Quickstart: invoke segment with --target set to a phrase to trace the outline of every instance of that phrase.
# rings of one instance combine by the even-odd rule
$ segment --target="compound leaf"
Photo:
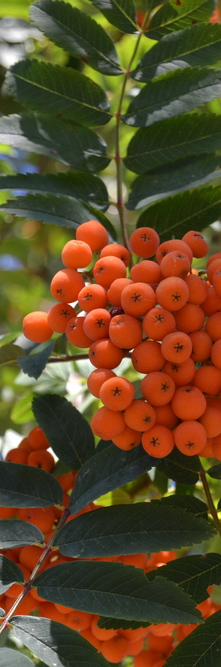
[[[202,556],[200,555],[186,556],[172,561],[157,569],[157,576],[161,576],[174,582],[177,584],[199,604],[209,596],[207,588],[213,584],[221,585],[221,554],[209,553]],[[155,580],[156,571],[152,571],[146,575],[149,581]]]
[[[110,23],[117,27],[117,28],[123,32],[129,33],[133,33],[137,31],[136,17],[135,8],[133,0],[90,0],[93,4],[98,9],[103,13]]]
[[[91,219],[91,215],[87,206],[72,197],[63,195],[47,194],[42,194],[34,195],[30,194],[25,196],[21,196],[15,199],[10,200],[0,206],[0,209],[5,211],[17,214],[17,216],[30,218],[41,221],[47,224],[53,224],[64,227],[71,228],[77,228],[79,224]],[[98,215],[93,218],[98,220]]]
[[[196,23],[208,21],[212,14],[214,9],[214,5],[213,0],[191,0],[191,4],[188,0],[182,0],[181,2],[177,2],[177,0],[171,0],[169,3],[165,4],[156,12],[152,18],[151,23],[148,29],[148,37],[158,40],[164,35],[177,30],[183,29]]]

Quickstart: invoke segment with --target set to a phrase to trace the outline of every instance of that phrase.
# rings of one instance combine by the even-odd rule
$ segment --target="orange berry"
[[[20,442],[18,446],[19,449],[25,451],[27,454],[31,452],[32,450],[31,444],[30,443],[28,439],[28,437],[24,437]]]
[[[148,340],[142,342],[133,349],[131,356],[131,360],[134,367],[136,371],[146,374],[152,371],[160,371],[163,367],[165,360],[162,354],[161,349],[161,344],[154,340]]]
[[[162,652],[167,653],[171,651],[172,646],[173,642],[173,638],[170,633],[165,635],[161,635],[160,646]],[[157,639],[157,635],[150,632],[148,635],[148,645],[149,649],[155,651],[159,650],[159,640]]]
[[[187,334],[200,330],[204,324],[204,311],[198,306],[192,303],[186,303],[180,310],[175,313],[176,328],[183,332]]]
[[[149,430],[144,432],[141,439],[144,450],[150,455],[154,457],[159,458],[164,457],[170,454],[173,449],[174,445],[174,439],[173,434],[170,429],[162,425],[156,424]]]
[[[152,339],[155,341],[162,341],[165,335],[174,331],[176,323],[173,314],[168,310],[164,308],[155,307],[148,312],[144,317],[143,322],[143,330],[147,337]]]
[[[191,357],[194,362],[201,362],[205,361],[210,358],[211,351],[212,347],[212,341],[209,335],[204,331],[199,331],[189,332],[189,336],[192,343],[192,352]]]
[[[108,311],[103,308],[96,308],[88,313],[85,318],[83,326],[83,329],[86,335],[92,339],[90,340],[97,340],[102,339],[108,336],[109,329],[109,325],[111,320],[111,315]]]
[[[190,247],[187,243],[182,240],[178,239],[173,239],[162,242],[159,246],[156,253],[156,259],[159,264],[160,264],[163,258],[170,252],[175,251],[179,251],[185,253],[188,257],[191,264],[192,260],[193,254]]]
[[[118,347],[112,343],[112,341],[108,339],[104,339],[96,341],[90,346],[89,353],[89,359],[94,366],[98,368],[105,368],[112,369],[117,367],[120,363],[123,358],[124,354],[122,350]]]
[[[190,274],[185,277],[185,281],[189,289],[189,293],[188,302],[193,303],[196,305],[200,305],[201,304],[206,300],[208,293],[208,285],[206,281],[198,275],[194,275],[194,273]]]
[[[66,620],[67,625],[73,629],[76,630],[81,631],[86,629],[90,627],[92,615],[90,613],[72,609],[68,614]]]
[[[12,517],[15,514],[16,510],[15,508],[7,507],[0,507],[0,518],[3,519],[8,519]]]
[[[219,298],[220,296],[221,298],[221,269],[219,269],[214,272],[212,282],[215,292]]]
[[[221,268],[221,258],[216,258],[218,259],[214,259],[211,263],[207,265],[207,273],[208,279],[211,284],[213,284],[213,277],[215,272]]]
[[[174,435],[175,443],[178,449],[184,454],[188,456],[192,456],[200,453],[203,449],[205,447],[207,438],[205,428],[198,421],[192,420],[184,421],[175,428]]]
[[[128,644],[127,640],[123,637],[117,635],[114,637],[104,642],[101,647],[101,653],[106,660],[108,660],[112,663],[119,663],[127,654]]]
[[[211,360],[215,367],[216,366],[220,371],[221,369],[221,339],[219,339],[215,341],[211,348]]]
[[[65,333],[67,325],[70,319],[76,316],[76,312],[75,309],[66,303],[58,304],[55,305],[49,310],[48,315],[48,322],[50,327],[55,331],[59,333]]]
[[[163,371],[173,378],[174,381],[177,387],[178,386],[186,385],[191,383],[194,377],[195,373],[195,366],[194,362],[190,357],[186,361],[180,364],[175,362],[166,361],[163,367]]]
[[[28,437],[28,441],[31,446],[32,450],[45,449],[45,450],[49,448],[50,444],[43,431],[40,426],[35,426],[29,433]]]
[[[117,412],[104,406],[96,411],[93,415],[90,423],[93,433],[99,437],[105,440],[110,440],[114,437],[120,434],[125,428],[125,424],[123,416],[121,412]]]
[[[134,662],[134,667],[155,667],[156,663],[156,662],[161,654],[161,652],[152,651],[148,649],[142,651],[139,655],[135,657]],[[158,642],[158,643],[160,647],[160,642]]]
[[[127,314],[121,314],[113,317],[110,322],[109,329],[109,336],[112,343],[117,347],[124,349],[132,349],[141,342],[142,336],[142,330],[141,323],[131,315]]]
[[[89,284],[91,285],[86,285],[82,288],[78,294],[78,301],[79,305],[84,311],[88,313],[92,310],[96,308],[105,308],[107,301],[107,294],[105,289],[101,285],[95,284]]]
[[[201,452],[201,456],[207,458],[213,458],[214,455],[212,447],[213,439],[214,438],[207,438],[206,444],[204,448],[203,448]]]
[[[106,641],[116,636],[117,632],[117,631],[112,629],[108,630],[104,628],[99,628],[98,623],[100,616],[98,615],[94,615],[91,622],[91,630],[95,637],[100,640],[102,641]]]
[[[216,312],[218,313],[215,313],[209,317],[206,323],[205,329],[208,334],[212,340],[213,342],[218,341],[221,337],[221,312]]]
[[[80,635],[82,636],[89,642],[100,652],[102,644],[102,642],[96,638],[95,637],[92,632],[90,627],[89,627],[84,630],[80,631]]]
[[[84,325],[85,317],[78,316],[70,319],[67,324],[66,331],[65,329],[66,336],[69,342],[76,347],[83,348],[88,348],[91,344],[91,338],[88,337],[84,331]]]
[[[53,603],[48,601],[43,601],[45,602],[40,602],[38,607],[39,611],[39,615],[44,618],[48,618],[54,621],[65,624],[66,626],[66,615],[62,614],[58,611]]]
[[[27,546],[22,547],[20,551],[19,558],[20,563],[21,563],[30,570],[33,570],[35,566],[38,562],[43,552],[42,548],[36,545],[30,545],[32,546],[27,545]]]
[[[117,257],[110,256],[106,256],[106,257],[98,259],[93,268],[93,275],[97,283],[102,286],[106,289],[110,288],[111,284],[115,279],[120,278],[126,278],[126,269],[125,265],[123,261]]]
[[[213,261],[216,259],[221,259],[221,252],[216,252],[218,253],[215,253],[209,257],[206,263],[206,268],[208,268],[208,267],[211,263]]]
[[[130,261],[130,254],[126,247],[117,243],[112,243],[103,247],[100,253],[100,258],[102,258],[108,256],[113,256],[117,257],[123,261],[126,267],[129,265]]]
[[[136,641],[144,638],[147,633],[147,628],[139,627],[141,628],[133,629],[125,629],[127,630],[120,629],[119,634],[124,637],[131,643],[136,642]],[[146,559],[146,555],[144,555],[145,557],[145,561]],[[127,564],[133,564],[131,563],[127,562],[129,563]]]
[[[136,554],[124,555],[120,556],[120,561],[128,565],[132,565],[139,568],[145,569],[147,559],[147,555],[143,553],[138,553]],[[143,627],[142,630],[143,637],[145,633],[146,635],[146,631],[143,630]],[[141,629],[141,628],[139,628],[139,634]],[[123,634],[122,636],[127,636]],[[122,630],[121,633],[122,635]]]
[[[40,468],[48,472],[50,472],[53,470],[55,463],[53,455],[48,451],[44,449],[40,450],[33,451],[28,455],[27,464],[35,467]]]
[[[108,379],[116,377],[115,373],[109,369],[103,368],[97,368],[97,369],[93,371],[90,375],[87,380],[87,385],[90,393],[98,398],[99,398],[100,394],[100,390],[104,382]]]
[[[141,399],[134,399],[131,403],[125,410],[124,415],[125,423],[132,429],[142,432],[150,429],[154,425],[156,420],[156,416],[155,409],[150,404],[145,401]]]
[[[50,290],[54,298],[58,301],[66,304],[71,303],[77,300],[79,291],[84,287],[84,281],[83,277],[81,273],[74,269],[62,269],[53,276],[50,286]]]
[[[67,242],[63,248],[61,256],[63,264],[68,268],[73,269],[82,268],[87,267],[90,263],[92,259],[92,251],[89,245],[84,241],[79,240],[71,240]]]
[[[24,464],[27,464],[28,452],[24,450],[18,448],[14,448],[10,450],[9,450],[5,458],[5,461],[8,462]]]
[[[135,392],[133,384],[130,381],[123,377],[119,377],[108,378],[102,385],[100,391],[100,398],[106,407],[112,410],[120,411],[124,410],[129,406],[132,401],[134,397]]]
[[[156,636],[159,637],[164,637],[172,634],[172,633],[176,626],[173,624],[169,622],[165,623],[160,623],[157,625],[151,625],[151,633]]]
[[[174,413],[171,406],[171,403],[168,404],[160,406],[155,406],[156,419],[156,423],[159,424],[163,425],[170,429],[173,429],[176,425],[178,420],[176,415]]]
[[[23,615],[28,615],[32,612],[36,610],[38,606],[36,602],[31,595],[31,592],[28,592],[25,597],[19,604],[16,609],[16,614]]]
[[[140,227],[135,230],[132,233],[129,240],[131,249],[135,254],[142,258],[147,258],[151,257],[155,254],[160,242],[159,236],[155,230],[149,227]]]
[[[73,612],[73,609],[70,607],[65,606],[61,604],[55,603],[55,607],[59,612],[59,613],[63,614],[67,614]],[[67,624],[68,626],[68,623]]]
[[[160,264],[160,268],[163,278],[166,278],[170,276],[178,276],[182,278],[185,278],[190,269],[190,260],[186,254],[178,250],[174,250],[166,254],[163,258]]]
[[[46,507],[44,508],[19,508],[17,511],[18,518],[27,522],[32,523],[44,534],[48,533],[51,529],[54,523],[55,517],[55,513],[51,507]]]
[[[204,393],[214,396],[220,393],[221,389],[221,370],[220,370],[214,366],[210,365],[204,365],[197,369],[193,381],[195,386],[197,387]]]
[[[25,337],[32,341],[36,343],[41,343],[46,341],[50,339],[53,334],[53,330],[48,323],[48,316],[46,312],[42,311],[36,311],[26,315],[23,320],[23,333]]]
[[[209,284],[208,289],[208,291],[207,296],[205,300],[201,305],[205,315],[209,317],[218,311],[221,310],[221,297],[218,296],[215,291],[213,286]]]
[[[183,279],[179,277],[174,276],[170,276],[170,277],[163,279],[159,284],[156,289],[156,297],[159,304],[170,311],[177,311],[181,309],[187,303],[189,294],[189,290],[187,285]]]
[[[155,306],[156,302],[156,297],[154,291],[151,286],[145,283],[139,282],[135,283],[132,283],[124,288],[121,295],[121,305],[124,311],[129,314],[139,318],[145,315],[149,310]]]
[[[220,434],[214,438],[213,439],[211,444],[213,455],[216,458],[221,461],[221,434]]]
[[[145,376],[141,382],[141,390],[144,397],[150,404],[154,406],[160,405],[164,405],[170,402],[174,394],[175,390],[175,384],[173,380],[170,376],[163,372],[152,372]]]
[[[107,296],[110,303],[115,306],[120,307],[121,307],[121,295],[124,288],[128,285],[132,283],[131,279],[127,278],[118,278],[112,282],[108,290],[107,291]]]
[[[201,416],[199,420],[206,430],[207,438],[213,438],[217,436],[221,433],[221,410],[217,409],[216,407],[208,406],[202,416]]]
[[[162,278],[161,270],[159,266],[155,261],[151,260],[143,260],[131,267],[130,274],[134,282],[142,282],[147,283],[154,286],[158,284]]]
[[[183,420],[195,420],[202,416],[206,409],[206,401],[205,397],[198,387],[191,385],[185,385],[187,386],[182,386],[177,389],[174,394],[171,405],[173,410],[177,417]]]
[[[167,361],[182,363],[186,361],[190,357],[192,350],[192,343],[188,335],[181,331],[176,331],[165,336],[162,342],[161,347],[162,354]]]
[[[108,233],[104,226],[99,222],[95,220],[91,220],[79,225],[76,230],[76,239],[84,241],[88,244],[93,252],[100,251],[108,242],[109,238]]]
[[[193,257],[197,258],[201,258],[203,257],[208,253],[209,247],[203,236],[201,232],[190,230],[185,234],[182,238],[183,241],[188,244],[192,251],[193,255]]]
[[[129,451],[140,444],[141,439],[139,431],[132,429],[128,426],[126,425],[123,431],[117,436],[111,439],[116,446],[125,451]]]
[[[137,641],[129,641],[128,644],[128,655],[133,657],[139,655],[143,648],[144,643],[144,639],[142,636],[141,638],[136,640]]]

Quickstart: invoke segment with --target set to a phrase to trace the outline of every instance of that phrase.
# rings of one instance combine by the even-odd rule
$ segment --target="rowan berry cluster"
[[[134,661],[134,667],[163,667],[167,658],[180,641],[195,629],[196,625],[175,625],[171,623],[152,625],[135,629],[120,629],[116,630],[100,628],[98,624],[99,616],[73,609],[57,603],[50,602],[39,596],[34,583],[16,609],[16,613],[22,615],[28,615],[34,612],[40,616],[62,623],[81,634],[88,641],[111,663],[118,663],[127,656],[131,656]],[[69,502],[69,496],[74,486],[77,474],[75,470],[56,477],[63,490],[63,503],[61,507],[30,508],[24,509],[0,507],[0,519],[10,518],[14,517],[32,523],[44,533],[44,545],[35,545],[0,550],[0,553],[16,563],[23,572],[25,582],[29,581],[32,572],[38,563],[46,546],[54,533],[58,522]],[[48,452],[49,443],[40,427],[34,427],[27,437],[23,438],[18,447],[9,451],[6,457],[7,461],[37,466],[48,471],[52,471],[55,463],[53,455]],[[172,550],[148,554],[142,553],[114,557],[96,558],[92,560],[119,562],[143,569],[145,573],[155,570],[177,557],[176,552]],[[24,588],[24,584],[14,583],[0,597],[0,606],[7,613]],[[39,571],[41,572],[58,564],[73,560],[60,554],[57,546],[50,550]],[[206,618],[221,608],[209,597],[197,607]],[[99,507],[95,504],[90,502],[79,514],[94,510]],[[71,514],[68,521],[75,517]],[[212,586],[207,592],[212,593]]]
[[[107,230],[98,221],[88,221],[77,228],[76,239],[67,242],[62,251],[62,258],[65,268],[56,273],[51,282],[51,292],[58,303],[47,312],[30,313],[23,320],[24,335],[36,342],[46,341],[56,332],[65,333],[69,342],[79,348],[89,348],[88,356],[95,369],[88,378],[88,388],[91,394],[100,399],[103,404],[93,415],[91,425],[93,433],[104,440],[112,440],[120,449],[129,450],[141,443],[147,453],[157,458],[167,456],[175,447],[188,456],[199,454],[221,458],[221,252],[208,259],[204,278],[191,267],[193,258],[202,258],[208,253],[208,245],[199,231],[189,231],[180,239],[169,240],[162,243],[156,231],[148,227],[137,228],[130,236],[130,250],[119,244],[109,242]],[[125,356],[130,356],[133,368],[144,376],[140,383],[140,392],[136,397],[133,383],[114,372]]]

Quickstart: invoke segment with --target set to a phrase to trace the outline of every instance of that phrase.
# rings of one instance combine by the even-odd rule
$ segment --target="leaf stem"
[[[125,246],[129,251],[129,242],[125,220],[125,209],[123,199],[123,169],[121,152],[120,145],[120,128],[122,113],[122,108],[127,81],[130,74],[131,68],[137,52],[143,32],[143,29],[147,21],[149,12],[146,12],[143,20],[142,24],[137,40],[127,68],[124,73],[123,82],[118,105],[117,111],[115,115],[116,119],[116,129],[115,152],[116,171],[117,191],[117,201],[116,205],[118,209],[119,216],[122,235],[123,241]]]
[[[201,469],[199,473],[204,490],[204,491],[207,501],[210,513],[213,519],[217,529],[218,532],[221,536],[221,523],[218,517],[218,516],[213,500],[208,483],[206,476],[206,472],[203,467],[201,462]]]

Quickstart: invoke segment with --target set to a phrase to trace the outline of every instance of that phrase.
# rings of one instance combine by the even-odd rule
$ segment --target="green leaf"
[[[100,178],[91,174],[73,173],[61,174],[39,174],[35,173],[31,174],[21,174],[0,176],[0,190],[26,190],[35,193],[46,193],[66,195],[73,198],[84,200],[90,204],[96,206],[102,210],[106,210],[109,204],[108,199],[108,193],[105,185]]]
[[[0,549],[16,548],[20,546],[32,545],[36,543],[42,543],[44,539],[42,532],[38,528],[32,524],[22,520],[10,519],[1,519]]]
[[[7,73],[5,81],[5,92],[15,97],[17,101],[21,102],[30,109],[53,115],[70,119],[83,125],[102,125],[107,123],[111,117],[109,110],[109,104],[105,94],[98,84],[94,82],[83,74],[73,69],[64,67],[46,62],[26,59],[16,63]]]
[[[22,571],[17,564],[8,558],[3,555],[0,555],[0,594],[3,594],[10,587],[12,583],[19,582],[24,583],[24,575]]]
[[[206,471],[209,476],[216,479],[221,479],[221,462],[220,464],[213,466]]]
[[[183,114],[197,107],[201,107],[205,103],[213,100],[221,95],[221,72],[212,68],[202,67],[203,68],[195,67],[193,68],[187,67],[185,69],[167,73],[156,79],[142,88],[139,94],[135,96],[130,104],[127,112],[122,119],[127,125],[143,127],[149,126],[166,118]]]
[[[166,580],[158,579],[149,584],[142,569],[118,563],[102,562],[76,561],[55,566],[37,576],[35,582],[39,595],[50,601],[59,603],[81,611],[85,611],[95,614],[104,614],[104,609],[115,618],[120,618],[149,621],[154,623],[171,621],[176,623],[181,622],[195,622],[200,621],[200,614],[194,607],[192,600],[175,584]]]
[[[198,24],[181,31],[171,33],[167,35],[144,55],[135,71],[131,73],[132,78],[140,82],[148,82],[153,78],[166,73],[171,70],[182,69],[188,65],[192,67],[197,66],[201,67],[211,65],[220,59],[221,33],[221,27],[218,23],[213,25],[211,24]]]
[[[151,624],[149,622],[120,619],[116,619],[112,617],[103,617],[101,615],[98,621],[98,626],[101,628],[118,630],[119,629],[136,629],[142,627],[147,627]]]
[[[20,115],[13,114],[10,116],[4,116],[0,118],[0,143],[6,144],[29,151],[45,155],[59,162],[72,166],[76,169],[92,172],[92,173],[106,168],[110,161],[106,156],[106,144],[103,138],[98,135],[92,130],[88,128],[79,126],[64,120],[33,113],[25,113]]]
[[[147,225],[147,220],[149,226],[157,229],[162,241],[167,239],[173,236],[180,239],[189,229],[202,230],[219,218],[221,213],[221,186],[213,187],[205,187],[199,190],[177,194],[162,200],[152,205],[142,213],[138,221],[138,227]]]
[[[0,647],[0,661],[1,667],[34,667],[34,663],[23,653],[18,650],[14,650],[10,648],[6,647],[2,647],[1,649]]]
[[[170,455],[164,458],[160,463],[158,467],[161,472],[167,477],[179,483],[184,484],[196,484],[199,478],[200,467],[200,463],[198,457],[194,456],[188,457],[183,454],[176,448],[174,448]]]
[[[87,462],[82,467],[79,473],[72,493],[70,499],[70,509],[72,514],[76,514],[89,503],[98,498],[103,494],[113,490],[135,479],[149,470],[156,464],[156,459],[152,458],[146,453],[141,445],[128,452],[119,449],[112,444],[96,454]]]
[[[221,157],[214,155],[207,155],[199,158],[187,160],[176,163],[172,166],[162,167],[164,168],[156,170],[151,174],[143,174],[136,179],[132,184],[132,192],[130,193],[128,202],[125,206],[130,210],[138,209],[168,195],[172,195],[191,188],[195,188],[216,179],[220,178],[221,174],[221,169],[216,170],[221,166]]]
[[[75,667],[106,667],[107,663],[97,650],[78,633],[69,628],[64,625],[46,618],[18,616],[14,616],[9,622],[12,623],[15,636],[33,652],[35,656],[44,661],[50,667]]]
[[[7,343],[0,348],[0,366],[1,366],[15,362],[24,352],[21,347],[15,344]]]
[[[202,556],[200,555],[186,556],[170,562],[154,571],[147,573],[147,579],[152,582],[156,576],[160,576],[176,583],[189,595],[194,599],[197,605],[209,597],[207,590],[207,588],[213,584],[219,585],[221,582],[221,554],[209,553]]]
[[[185,638],[166,661],[166,667],[186,667],[188,664],[188,667],[220,667],[221,641],[221,611],[219,611],[207,618],[204,625],[195,629],[189,636]]]
[[[137,503],[130,506],[130,511],[126,505],[111,506],[87,513],[69,522],[61,530],[57,538],[56,544],[63,555],[78,558],[89,558],[111,556],[118,556],[122,554],[132,554],[150,552],[156,552],[189,546],[206,540],[214,535],[214,528],[204,520],[194,516],[179,507],[172,507],[157,500],[150,503]]]
[[[42,396],[35,397],[33,401],[33,410],[36,420],[43,430],[50,443],[56,455],[64,463],[72,469],[78,470],[81,466],[94,453],[94,440],[92,432],[87,421],[75,407],[63,397],[51,394],[46,394]]]
[[[212,153],[221,148],[221,117],[213,115],[211,123],[211,115],[193,113],[193,114],[161,121],[155,125],[154,133],[152,127],[139,129],[133,137],[128,147],[128,156],[123,160],[127,168],[139,174],[161,168],[165,165],[190,157],[212,152]]]
[[[56,340],[54,340],[46,346],[42,351],[21,357],[18,358],[17,361],[21,370],[25,373],[30,377],[35,377],[33,378],[38,379],[42,373],[52,352],[55,345]]]
[[[36,2],[30,7],[30,14],[31,18],[39,29],[60,47],[68,51],[71,55],[79,57],[89,63],[90,66],[107,75],[118,75],[122,73],[117,56],[114,45],[108,33],[85,12],[73,7],[68,3],[60,1],[43,0]]]
[[[214,4],[213,0],[190,0],[182,0],[180,4],[177,0],[172,0],[156,12],[151,21],[147,36],[157,40],[161,38],[163,35],[191,26],[194,22],[198,23],[206,21],[211,17],[214,9]]]
[[[102,12],[109,22],[115,26],[123,32],[128,33],[132,33],[137,32],[137,28],[135,8],[133,0],[90,0],[95,7],[101,12]]]
[[[16,332],[14,331],[0,336],[0,348],[6,344],[10,343],[15,341],[16,339],[20,334],[20,330],[19,328]]]
[[[68,196],[51,194],[43,195],[44,194],[31,195],[21,196],[15,199],[10,200],[0,206],[0,209],[8,212],[17,214],[17,216],[22,217],[32,218],[36,220],[42,221],[47,224],[53,224],[70,228],[77,228],[79,224],[87,221],[91,219],[91,215],[87,206],[76,199]],[[98,219],[99,211],[98,214],[94,219]]]
[[[56,504],[61,504],[63,496],[61,487],[55,478],[46,471],[33,466],[28,466],[24,464],[15,463],[0,461],[0,506],[7,507],[33,508],[50,506]]]
[[[162,498],[161,499],[161,503],[166,506],[170,505],[172,507],[178,509],[182,509],[192,513],[197,517],[205,519],[208,519],[208,509],[207,505],[198,498],[194,496],[186,495],[182,494],[178,495],[173,495],[175,494]]]

